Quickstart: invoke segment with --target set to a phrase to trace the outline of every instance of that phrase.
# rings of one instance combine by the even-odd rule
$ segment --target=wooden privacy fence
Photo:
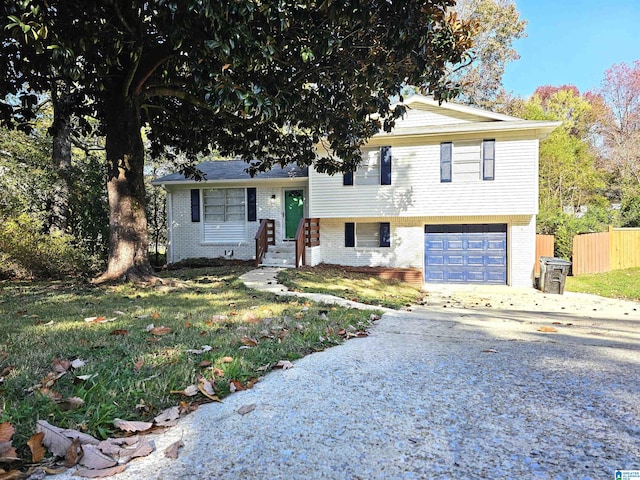
[[[610,227],[608,232],[578,235],[573,238],[572,258],[574,275],[589,273],[600,273],[609,271],[636,267],[640,267],[640,228],[616,228]]]
[[[545,235],[537,234],[536,237],[536,259],[534,268],[535,276],[540,276],[540,264],[539,260],[541,256],[554,257],[554,235]]]
[[[603,232],[601,233],[593,233],[578,235],[574,236],[572,250],[572,269],[573,275],[578,275],[588,273],[599,273],[611,271],[610,262],[610,232]]]

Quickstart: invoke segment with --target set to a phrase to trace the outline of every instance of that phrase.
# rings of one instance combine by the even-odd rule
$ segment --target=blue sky
[[[640,59],[640,0],[514,0],[521,17],[527,20],[527,37],[514,43],[521,58],[507,65],[503,81],[506,90],[524,97],[531,95],[537,86],[573,84],[582,92],[598,88],[605,71],[614,63],[629,63]]]

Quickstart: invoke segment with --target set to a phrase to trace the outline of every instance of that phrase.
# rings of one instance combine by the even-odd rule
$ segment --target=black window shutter
[[[380,150],[381,170],[380,168],[381,176],[380,181],[381,185],[392,185],[392,151],[391,146],[382,146]]]
[[[355,223],[345,223],[345,247],[355,247]]]
[[[348,172],[343,174],[343,185],[353,185],[353,172]]]
[[[483,140],[483,180],[494,180],[495,174],[495,140]]]
[[[441,144],[440,161],[440,172],[441,182],[452,182],[452,142],[446,142]]]
[[[191,189],[191,222],[200,222],[200,189]]]
[[[390,247],[391,240],[390,223],[388,222],[381,222],[379,226],[379,247]]]
[[[256,188],[247,188],[247,218],[249,222],[257,222],[257,195]]]

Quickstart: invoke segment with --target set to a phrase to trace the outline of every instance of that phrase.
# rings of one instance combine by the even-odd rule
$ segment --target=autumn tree
[[[514,1],[510,0],[458,0],[455,8],[461,18],[478,23],[478,27],[474,40],[474,46],[469,65],[456,72],[453,78],[460,83],[462,90],[461,101],[481,107],[495,109],[500,107],[507,94],[502,84],[502,79],[507,64],[520,58],[513,44],[517,40],[526,36],[525,30],[527,22],[521,18]]]
[[[623,64],[616,64],[606,71],[600,87],[595,93],[601,100],[604,107],[598,120],[598,133],[602,136],[601,152],[604,159],[606,168],[619,177],[625,186],[640,190],[640,59],[631,65]]]
[[[454,0],[388,2],[384,0],[337,2],[317,1],[284,3],[276,0],[223,2],[202,0],[131,2],[120,0],[99,0],[92,2],[24,0],[9,2],[4,7],[12,38],[0,46],[4,53],[22,59],[29,55],[30,69],[26,74],[18,66],[7,71],[15,79],[1,83],[0,97],[24,79],[22,98],[28,99],[39,79],[51,80],[52,64],[59,79],[76,88],[84,96],[73,108],[90,109],[106,139],[110,217],[110,246],[108,267],[101,279],[147,279],[153,274],[146,254],[148,245],[143,167],[145,153],[140,131],[144,123],[150,126],[151,152],[157,157],[168,148],[191,156],[214,147],[224,155],[236,155],[247,160],[251,171],[269,169],[272,165],[296,162],[326,172],[351,171],[360,160],[358,151],[365,140],[383,128],[388,130],[405,109],[390,106],[403,84],[419,85],[443,100],[457,94],[455,86],[444,80],[450,65],[462,63],[471,44],[471,24],[458,21],[447,12]],[[323,159],[316,158],[315,145],[322,140],[331,154]]]

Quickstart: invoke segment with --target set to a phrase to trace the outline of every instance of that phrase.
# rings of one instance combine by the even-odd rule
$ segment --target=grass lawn
[[[25,442],[33,434],[36,420],[43,419],[57,426],[81,430],[100,438],[112,435],[114,418],[148,420],[166,408],[184,402],[204,403],[208,399],[200,393],[191,397],[175,392],[197,383],[199,375],[215,380],[215,392],[220,398],[229,393],[231,381],[239,388],[252,385],[256,378],[271,370],[277,361],[294,359],[339,344],[349,332],[366,329],[371,312],[325,306],[248,290],[237,278],[250,267],[229,266],[173,271],[166,275],[179,279],[174,285],[139,288],[128,285],[98,287],[70,282],[0,282],[0,422],[10,422],[16,429],[13,444],[26,456]],[[66,362],[81,359],[86,365],[65,371]],[[80,398],[84,403],[76,408],[65,399]],[[188,349],[209,351],[189,354]]]
[[[281,272],[278,277],[280,282],[291,289],[302,292],[312,292],[329,294],[354,301],[379,306],[398,309],[415,303],[423,297],[419,288],[410,285],[396,280],[385,280],[363,273],[353,273],[337,267],[321,266],[299,269],[288,269]]]
[[[565,288],[568,291],[594,294],[606,297],[626,299],[640,301],[640,268],[632,268],[634,269],[619,270],[598,274],[586,274],[573,277],[567,277]]]

